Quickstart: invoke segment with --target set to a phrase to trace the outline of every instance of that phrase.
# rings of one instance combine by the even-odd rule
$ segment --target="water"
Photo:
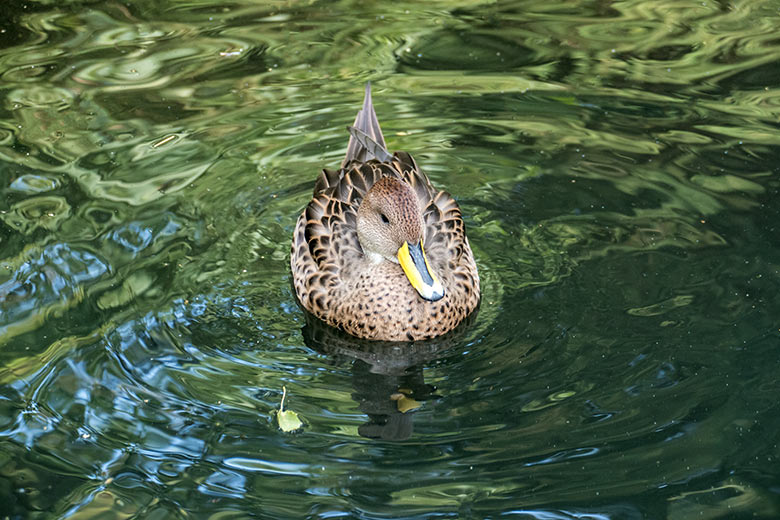
[[[41,2],[4,2],[0,39],[0,509],[1,518],[415,518],[508,519],[773,518],[780,516],[778,380],[780,104],[780,4],[774,1],[448,2],[363,4],[350,2]],[[460,200],[483,283],[483,302],[473,321],[443,340],[404,346],[360,343],[307,320],[292,294],[287,254],[295,219],[309,198],[318,169],[339,164],[368,79],[389,147],[410,151],[435,182]],[[305,428],[294,434],[280,432],[274,419],[284,387]]]

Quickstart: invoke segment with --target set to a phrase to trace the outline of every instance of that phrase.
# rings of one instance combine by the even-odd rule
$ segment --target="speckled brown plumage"
[[[399,151],[389,156],[371,102],[370,88],[367,87],[363,109],[358,113],[352,133],[346,158],[338,171],[324,169],[316,181],[313,197],[297,221],[291,249],[291,266],[296,294],[305,309],[327,323],[361,338],[394,341],[413,341],[439,336],[453,329],[477,307],[480,296],[479,278],[459,206],[448,193],[436,190],[408,153]],[[379,260],[364,250],[369,239],[383,247],[383,242],[412,241],[416,233],[421,239],[430,268],[444,288],[444,296],[436,301],[425,300],[412,285],[399,264],[391,258]],[[372,211],[389,225],[361,225],[361,237],[358,232],[358,213],[364,223]],[[367,197],[369,201],[360,211],[361,204]]]

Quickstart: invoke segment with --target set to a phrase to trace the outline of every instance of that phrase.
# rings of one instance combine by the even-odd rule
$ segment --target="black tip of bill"
[[[411,284],[417,291],[421,297],[429,301],[436,301],[441,299],[445,293],[443,286],[435,276],[431,270],[424,253],[421,242],[411,246],[405,242],[398,252],[398,258],[399,262]]]

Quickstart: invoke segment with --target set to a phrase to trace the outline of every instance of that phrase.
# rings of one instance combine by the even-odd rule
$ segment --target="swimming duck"
[[[370,87],[368,83],[363,104],[349,130],[350,137],[345,157],[339,170],[324,169],[316,180],[313,197],[297,221],[291,247],[291,268],[295,292],[303,307],[319,319],[352,335],[366,339],[392,341],[416,341],[442,335],[456,327],[477,307],[480,297],[480,281],[459,206],[449,193],[435,189],[409,153],[401,152],[389,153],[373,107]]]

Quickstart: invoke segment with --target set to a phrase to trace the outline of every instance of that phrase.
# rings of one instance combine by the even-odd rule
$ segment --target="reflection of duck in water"
[[[440,397],[434,394],[435,387],[425,384],[421,366],[410,367],[398,374],[379,374],[371,372],[371,366],[360,360],[356,360],[353,366],[353,386],[355,391],[351,396],[358,404],[361,411],[367,415],[369,420],[358,428],[359,434],[364,437],[388,440],[405,440],[413,434],[413,411],[421,405],[423,401]]]
[[[316,182],[312,200],[298,220],[292,243],[291,266],[295,291],[303,307],[320,319],[353,335],[369,339],[392,341],[412,341],[439,336],[455,328],[478,306],[480,294],[479,278],[458,205],[448,193],[436,190],[407,152],[388,153],[372,104],[370,86],[366,86],[365,101],[352,128],[347,153],[339,171],[323,170]]]
[[[434,394],[435,388],[425,383],[422,365],[438,358],[462,339],[463,333],[473,320],[474,313],[453,331],[441,337],[421,342],[405,343],[366,340],[354,337],[328,326],[313,316],[306,314],[306,324],[302,332],[306,345],[316,351],[352,362],[353,400],[358,403],[360,410],[368,416],[368,421],[358,428],[360,435],[370,438],[379,438],[387,440],[402,440],[412,436],[414,411],[425,401],[441,397]]]

